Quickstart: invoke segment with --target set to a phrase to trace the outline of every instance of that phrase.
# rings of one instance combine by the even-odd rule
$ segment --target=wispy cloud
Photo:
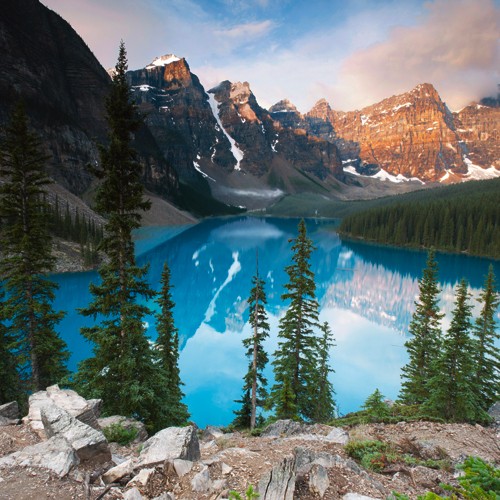
[[[275,25],[271,20],[266,20],[259,22],[254,22],[236,25],[228,29],[218,29],[214,30],[214,33],[219,36],[234,39],[245,39],[246,43],[250,39],[257,37],[261,37],[269,33]]]
[[[395,28],[386,40],[354,54],[343,63],[339,77],[339,86],[331,91],[340,98],[348,99],[353,92],[362,97],[359,104],[368,104],[394,93],[402,92],[423,81],[433,83],[452,107],[460,107],[495,90],[500,77],[500,11],[491,0],[439,0],[433,3],[427,3],[427,14],[416,27]]]

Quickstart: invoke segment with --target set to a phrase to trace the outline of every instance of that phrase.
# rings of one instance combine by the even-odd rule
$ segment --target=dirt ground
[[[238,433],[200,442],[202,457],[188,474],[179,479],[174,471],[162,466],[156,468],[146,486],[137,486],[144,498],[153,498],[166,491],[174,494],[176,499],[211,500],[227,498],[230,489],[243,493],[249,484],[257,486],[261,477],[288,456],[292,456],[296,448],[300,447],[318,452],[322,451],[348,459],[342,445],[297,437],[279,437],[275,438],[247,437]],[[497,429],[463,424],[443,424],[419,422],[389,425],[375,424],[356,426],[349,430],[350,440],[376,439],[410,447],[415,443],[443,450],[453,464],[462,461],[468,454],[478,456],[495,464],[500,465],[500,442]],[[42,468],[27,468],[17,467],[0,469],[0,500],[75,499],[93,500],[122,498],[124,492],[131,487],[126,485],[128,477],[121,484],[105,487],[100,481],[100,476],[110,464],[84,463],[62,480]],[[340,464],[328,469],[329,486],[323,498],[327,500],[342,498],[347,492],[354,492],[376,498],[385,498],[393,491],[405,493],[411,498],[430,490],[440,492],[439,483],[455,481],[453,467],[449,471],[429,469],[425,467],[395,467],[382,474],[354,470]],[[27,425],[0,427],[0,457],[41,440]],[[220,480],[221,488],[214,492],[192,493],[191,482],[194,476],[207,467],[213,481]],[[310,491],[308,486],[309,474],[297,478],[294,498],[308,500],[320,499],[319,495]],[[112,454],[125,457],[138,454],[138,446],[122,447],[112,444]]]

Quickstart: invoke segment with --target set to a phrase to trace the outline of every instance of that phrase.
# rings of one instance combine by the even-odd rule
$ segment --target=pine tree
[[[377,388],[366,400],[362,406],[362,409],[366,411],[370,416],[379,419],[383,418],[389,415],[389,407],[384,400],[384,396]]]
[[[305,221],[301,220],[298,226],[298,237],[292,241],[293,263],[285,269],[289,277],[289,282],[285,286],[287,291],[282,295],[282,299],[291,301],[289,307],[280,321],[279,340],[273,363],[275,379],[275,384],[272,389],[271,398],[278,418],[303,418],[310,421],[313,417],[315,384],[318,379],[317,359],[318,355],[318,338],[313,329],[319,326],[318,313],[319,306],[315,296],[315,289],[314,274],[311,270],[309,260],[314,247],[307,235]]]
[[[429,382],[429,398],[423,407],[431,414],[452,421],[474,421],[483,420],[485,416],[478,403],[477,387],[474,383],[474,364],[473,355],[474,343],[470,335],[472,314],[471,313],[472,307],[468,301],[469,297],[466,280],[461,280],[456,290],[455,305],[450,326],[444,337],[440,356],[434,363],[435,367],[433,376]]]
[[[433,375],[432,370],[436,359],[440,351],[441,337],[441,329],[440,322],[443,316],[439,311],[439,295],[440,291],[437,278],[437,265],[434,250],[428,252],[427,262],[422,277],[419,281],[419,300],[415,302],[416,308],[409,326],[409,331],[412,336],[405,344],[409,355],[409,363],[403,367],[401,376],[404,380],[400,395],[401,401],[407,404],[420,404],[426,402],[429,396],[428,382]]]
[[[145,421],[150,428],[156,428],[159,424],[155,413],[164,381],[161,371],[154,362],[155,355],[146,336],[142,318],[151,311],[138,300],[148,300],[155,295],[145,280],[147,268],[136,266],[132,233],[140,224],[140,211],[148,209],[150,204],[143,199],[143,187],[141,183],[141,168],[135,151],[131,145],[132,136],[141,124],[126,81],[127,61],[125,47],[121,42],[110,94],[106,103],[108,129],[108,145],[100,148],[101,166],[93,172],[101,181],[95,199],[96,210],[107,219],[101,248],[108,258],[99,268],[100,283],[89,285],[94,300],[81,313],[95,319],[99,316],[100,324],[82,329],[82,334],[94,344],[93,350],[94,356],[82,362],[75,380],[78,388],[85,396],[103,398],[103,411],[109,414],[118,414],[135,417]]]
[[[175,305],[171,297],[170,270],[165,261],[161,278],[161,288],[157,301],[160,308],[160,313],[156,316],[157,322],[157,331],[158,335],[156,343],[159,353],[160,366],[164,373],[166,380],[166,396],[164,400],[164,405],[163,418],[165,421],[165,426],[176,426],[183,425],[187,422],[189,415],[187,407],[182,401],[184,395],[181,389],[182,383],[178,364],[179,358],[179,342],[178,329],[174,326],[173,309]]]
[[[475,373],[475,383],[479,389],[480,404],[483,410],[488,410],[491,405],[500,399],[500,351],[495,345],[495,341],[500,339],[500,335],[496,328],[495,317],[495,313],[500,303],[500,297],[496,289],[495,277],[492,264],[490,265],[485,281],[483,289],[478,300],[482,305],[480,314],[476,320],[474,329],[475,343],[474,353]]]
[[[334,393],[333,386],[328,377],[334,371],[330,366],[330,362],[329,352],[330,348],[334,346],[331,330],[327,322],[324,322],[321,326],[321,335],[318,342],[318,379],[316,382],[316,393],[314,399],[314,408],[312,418],[315,422],[327,422],[335,417],[335,402],[333,398]]]
[[[20,394],[19,379],[17,371],[15,355],[12,350],[13,344],[13,340],[8,329],[5,325],[6,317],[4,304],[3,300],[5,295],[0,287],[0,380],[2,381],[0,385],[0,405],[17,399]]]
[[[23,391],[28,392],[44,389],[67,375],[66,362],[69,356],[65,344],[54,329],[64,314],[55,312],[52,307],[56,284],[47,277],[54,265],[54,259],[51,254],[52,241],[49,233],[45,187],[51,183],[44,170],[44,165],[47,159],[37,138],[29,129],[28,122],[23,105],[19,104],[14,111],[6,131],[6,137],[2,146],[0,162],[0,175],[5,181],[0,187],[1,246],[3,254],[0,263],[0,280],[3,280],[7,298],[4,304],[4,314],[9,320],[7,336],[12,339],[11,351],[15,353],[18,370],[23,382]]]
[[[269,335],[269,326],[265,307],[267,300],[264,288],[266,282],[259,276],[257,259],[256,273],[252,279],[253,288],[247,301],[250,309],[249,322],[252,328],[252,335],[248,338],[243,340],[243,344],[247,351],[246,355],[250,360],[248,371],[244,377],[243,398],[237,402],[242,404],[241,408],[235,412],[237,416],[233,424],[238,427],[255,428],[257,420],[257,407],[263,407],[267,397],[267,392],[265,388],[267,381],[263,375],[263,371],[268,361],[268,357],[263,346],[263,342]]]

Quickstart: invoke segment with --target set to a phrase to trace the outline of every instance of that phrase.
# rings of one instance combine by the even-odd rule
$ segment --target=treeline
[[[95,222],[93,218],[80,213],[78,207],[72,212],[67,200],[63,209],[57,194],[53,204],[46,203],[45,210],[48,219],[50,232],[53,236],[78,243],[80,247],[80,252],[85,266],[93,266],[99,263],[99,258],[98,247],[103,238],[103,226]]]
[[[383,207],[375,208],[348,216],[342,222],[339,228],[339,233],[344,236],[393,245],[429,248],[434,247],[441,250],[465,253],[500,259],[500,179],[483,182],[469,182],[470,186],[452,191],[443,199],[439,197],[443,192],[429,193],[423,201],[410,200]]]

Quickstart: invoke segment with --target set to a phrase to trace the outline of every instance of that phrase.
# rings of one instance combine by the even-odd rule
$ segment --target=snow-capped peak
[[[173,54],[167,54],[162,56],[156,57],[147,67],[146,65],[146,69],[150,69],[156,67],[164,66],[176,61],[180,61],[180,58]]]

